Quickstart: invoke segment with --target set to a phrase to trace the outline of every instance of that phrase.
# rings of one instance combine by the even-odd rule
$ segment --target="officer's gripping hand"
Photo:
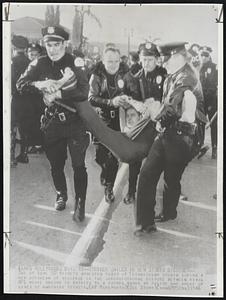
[[[53,105],[54,104],[54,100],[62,98],[61,97],[61,93],[62,92],[58,91],[54,93],[44,93],[43,96],[43,100],[46,106],[47,105],[49,107]]]
[[[34,83],[34,86],[40,90],[44,93],[48,93],[51,94],[57,92],[61,87],[62,86],[60,82],[58,81],[49,79],[49,80],[42,81],[38,81]]]
[[[112,103],[114,107],[121,107],[125,108],[125,109],[129,107],[130,105],[127,100],[128,96],[124,95],[119,95],[121,96],[117,96],[112,99]]]

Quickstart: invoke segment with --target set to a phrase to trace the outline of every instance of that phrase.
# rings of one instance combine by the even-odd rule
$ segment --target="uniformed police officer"
[[[199,52],[200,46],[197,44],[192,44],[188,50],[188,52],[190,55],[190,62],[194,67],[197,71],[198,73],[200,69],[200,63],[201,65],[200,61]]]
[[[124,90],[125,94],[131,97],[135,100],[143,102],[149,98],[151,98],[156,101],[160,101],[161,103],[162,97],[163,85],[166,75],[166,71],[164,68],[157,65],[157,60],[159,56],[159,53],[155,44],[151,43],[147,43],[145,44],[141,44],[139,48],[139,53],[140,67],[138,70],[138,66],[130,69],[130,72],[127,73],[124,78],[125,86]],[[124,199],[124,203],[127,204],[131,203],[135,201],[135,194],[136,190],[137,180],[140,170],[142,162],[139,160],[129,165],[129,182],[128,193]]]
[[[119,113],[119,107],[124,105],[125,102],[122,98],[124,84],[123,77],[125,73],[125,70],[122,64],[120,64],[120,54],[119,50],[110,45],[104,49],[103,62],[99,62],[96,66],[90,79],[90,85],[89,100],[96,109],[101,119],[106,123],[108,127],[120,132]],[[110,203],[114,201],[115,197],[113,193],[113,188],[118,169],[118,161],[112,153],[104,146],[97,141],[96,144],[96,161],[101,167],[101,183],[105,188],[105,200]]]
[[[25,54],[25,52],[28,46],[28,41],[26,37],[14,35],[12,39],[13,53],[11,68],[11,83],[12,91],[11,114],[11,166],[13,167],[17,165],[17,162],[26,163],[28,162],[27,150],[28,150],[27,132],[28,126],[26,115],[26,111],[29,109],[26,106],[27,102],[24,95],[19,94],[16,88],[16,83],[21,74],[25,71],[29,63],[29,60]],[[16,135],[16,131],[17,125],[19,130],[20,136],[20,155],[15,159]]]
[[[212,52],[212,48],[204,46],[200,48],[200,58],[201,62],[200,77],[201,82],[203,91],[205,108],[206,115],[208,115],[209,121],[211,120],[217,111],[217,93],[218,77],[217,66],[214,62],[213,64],[210,53]],[[217,116],[210,125],[211,131],[212,159],[216,159],[217,155]]]
[[[135,235],[141,235],[156,231],[154,209],[155,205],[156,189],[161,173],[164,172],[163,211],[163,213],[159,221],[165,221],[177,218],[177,207],[181,190],[180,180],[185,168],[189,162],[199,150],[200,145],[199,128],[203,129],[202,122],[206,122],[201,85],[194,71],[187,62],[187,53],[185,47],[185,42],[179,43],[170,43],[159,46],[160,55],[163,59],[163,65],[167,70],[168,75],[164,83],[163,94],[163,104],[156,118],[157,123],[156,126],[161,133],[155,140],[150,150],[146,160],[141,170],[138,186],[138,190],[136,204],[136,222],[139,227],[135,232]]]
[[[82,70],[74,65],[74,60],[73,56],[65,52],[66,45],[69,35],[64,29],[58,26],[43,28],[42,30],[45,46],[48,54],[31,63],[25,73],[22,75],[17,84],[18,91],[31,94],[42,91],[44,95],[44,100],[47,107],[45,116],[43,119],[43,124],[45,131],[45,151],[51,166],[51,171],[54,184],[57,192],[57,196],[55,206],[56,210],[62,210],[66,208],[67,194],[67,188],[64,170],[65,162],[67,158],[67,147],[68,147],[72,162],[72,166],[74,171],[75,204],[75,209],[73,219],[79,222],[83,220],[85,215],[85,206],[87,183],[87,174],[85,164],[85,155],[89,142],[89,138],[86,133],[86,129],[82,121],[78,115],[54,103],[52,99],[62,99],[63,103],[72,107],[74,106],[74,101],[83,101],[87,100],[89,87],[87,79]]]

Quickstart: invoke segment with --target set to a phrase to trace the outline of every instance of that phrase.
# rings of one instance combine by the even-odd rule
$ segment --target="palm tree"
[[[74,46],[80,50],[82,50],[83,46],[84,43],[87,42],[87,38],[83,36],[84,22],[84,16],[86,15],[94,19],[100,28],[102,27],[100,20],[97,18],[95,14],[91,12],[91,7],[89,4],[86,9],[83,5],[81,6],[75,5],[75,14],[73,23],[72,36],[72,41]]]

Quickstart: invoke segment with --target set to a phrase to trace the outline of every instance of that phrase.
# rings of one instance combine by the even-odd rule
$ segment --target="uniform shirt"
[[[17,88],[20,93],[25,93],[32,94],[40,91],[33,86],[32,83],[38,81],[43,81],[48,79],[57,80],[61,79],[63,77],[62,72],[68,66],[75,74],[77,83],[69,89],[61,90],[62,98],[62,102],[68,105],[73,107],[75,102],[79,102],[87,100],[89,87],[87,79],[85,73],[79,68],[74,66],[74,59],[72,55],[66,53],[61,59],[57,61],[53,61],[47,56],[43,56],[31,62],[24,74],[20,78],[17,82]],[[57,107],[59,112],[64,112],[68,114],[74,114],[61,107]]]
[[[205,123],[207,122],[204,111],[204,106],[203,95],[202,91],[201,84],[195,72],[187,62],[183,67],[173,74],[169,74],[166,79],[164,83],[163,92],[163,105],[162,110],[155,119],[160,121],[163,127],[167,127],[175,121],[180,119],[182,115],[182,104],[185,90],[190,90],[195,96],[197,101],[196,114],[196,120]]]
[[[119,117],[119,108],[113,107],[109,100],[123,93],[124,83],[123,78],[126,70],[121,62],[119,69],[117,73],[113,75],[107,73],[104,66],[102,62],[99,62],[94,69],[90,79],[90,83],[89,100],[91,104],[95,107],[99,115],[105,122],[109,127],[115,130],[120,130]]]
[[[217,65],[211,61],[206,62],[208,63],[203,64],[203,65],[200,70],[200,79],[202,86],[204,98],[205,108],[206,110],[208,106],[215,107],[217,99],[217,92],[218,78]]]
[[[157,101],[161,102],[162,98],[163,86],[165,78],[167,73],[165,69],[159,66],[156,66],[154,70],[150,72],[147,73],[146,76],[142,67],[140,67],[140,70],[136,73],[134,75],[134,71],[133,69],[125,75],[124,79],[125,83],[125,86],[124,91],[126,95],[130,96],[135,100],[139,101],[143,101],[148,98],[152,97],[153,98]]]

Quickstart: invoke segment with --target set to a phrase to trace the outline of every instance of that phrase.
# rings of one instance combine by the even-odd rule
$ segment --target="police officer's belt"
[[[177,121],[170,127],[176,130],[177,134],[181,134],[190,136],[194,136],[196,132],[197,124],[195,123],[191,123],[185,122]]]
[[[76,114],[76,113],[71,112],[67,111],[60,111],[55,114],[55,118],[53,119],[58,120],[63,123],[67,121],[69,121],[75,118]],[[46,113],[47,118],[51,118],[53,115],[53,113],[49,110],[47,110]]]

